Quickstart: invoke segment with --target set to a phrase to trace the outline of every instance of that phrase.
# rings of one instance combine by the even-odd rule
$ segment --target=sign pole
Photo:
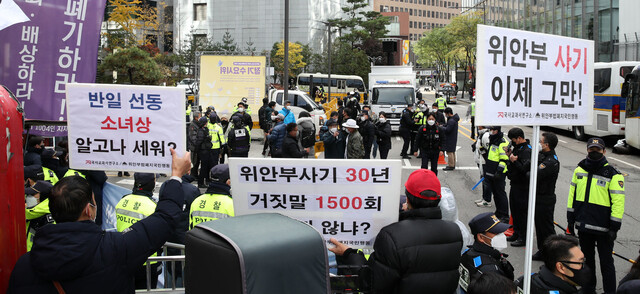
[[[526,243],[525,252],[524,293],[530,293],[532,265],[533,233],[535,212],[537,181],[539,149],[538,145],[540,134],[540,126],[536,124],[533,128],[533,141],[531,141],[532,146],[529,193],[527,221]]]

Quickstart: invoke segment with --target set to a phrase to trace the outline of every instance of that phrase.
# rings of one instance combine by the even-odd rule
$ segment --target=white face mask
[[[496,235],[492,238],[491,239],[491,247],[499,251],[502,251],[508,247],[508,245],[506,235],[503,234],[505,233],[501,233],[497,235]]]
[[[290,110],[290,106],[285,106],[285,109]]]
[[[277,119],[277,116],[271,116],[271,120],[274,121]]]
[[[362,122],[366,121],[366,117],[362,116],[361,119],[361,121],[364,121]]]
[[[238,108],[238,112],[243,113],[244,112],[244,108]]]
[[[427,121],[428,125],[433,126],[435,124],[435,120],[429,120]]]
[[[379,121],[381,123],[385,123],[386,121],[386,119],[384,118],[380,118]]]
[[[333,133],[337,132],[337,128],[332,128],[331,127],[330,132]]]
[[[543,149],[543,148],[542,144],[538,143],[538,151],[542,151]]]

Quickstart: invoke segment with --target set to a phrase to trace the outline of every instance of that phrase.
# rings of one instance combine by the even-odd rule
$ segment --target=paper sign
[[[150,86],[141,86],[102,84],[67,84],[67,101],[70,167],[74,169],[149,172],[170,174],[172,160],[169,148],[173,148],[180,154],[184,154],[186,133],[184,107],[185,92],[183,88]]]
[[[255,159],[231,158],[229,162],[235,215],[242,215],[269,212],[280,213],[307,223],[314,227],[325,239],[334,238],[354,248],[372,248],[377,234],[384,226],[398,221],[401,178],[402,167],[400,160],[313,160]]]

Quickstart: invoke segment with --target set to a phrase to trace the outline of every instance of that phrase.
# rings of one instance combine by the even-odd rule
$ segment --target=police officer
[[[207,126],[209,122],[208,117],[201,117],[197,122],[198,129],[196,135],[196,140],[194,146],[194,152],[198,152],[198,157],[201,163],[200,173],[198,173],[198,188],[206,188],[205,178],[207,178],[207,170],[210,170],[212,165],[211,153],[212,143],[211,135]]]
[[[406,108],[404,109],[401,117],[400,122],[399,132],[402,137],[403,141],[403,145],[400,156],[401,155],[403,159],[411,159],[408,155],[407,151],[411,151],[409,148],[411,144],[411,150],[414,149],[413,144],[412,133],[412,129],[415,124],[413,118],[414,114],[413,109],[413,104],[408,104]]]
[[[211,141],[212,145],[211,147],[210,162],[210,168],[218,164],[221,152],[221,150],[226,143],[226,139],[224,135],[224,131],[220,125],[220,120],[216,113],[214,112],[210,114],[209,121],[207,125],[207,128],[211,137]]]
[[[483,169],[485,180],[487,187],[491,192],[493,194],[496,208],[495,214],[502,222],[509,223],[509,206],[505,188],[505,178],[507,170],[507,163],[509,160],[506,150],[509,144],[505,138],[500,126],[490,126],[489,144],[489,148]]]
[[[546,132],[540,137],[539,144],[539,149],[537,183],[537,191],[534,222],[536,231],[538,251],[533,256],[533,260],[543,260],[542,252],[540,250],[543,246],[546,239],[555,234],[553,218],[556,201],[555,189],[560,167],[557,155],[555,149],[558,143],[558,138],[554,133]]]
[[[514,234],[508,239],[513,247],[521,247],[525,245],[527,222],[529,186],[530,182],[529,177],[531,165],[531,148],[529,140],[524,138],[525,136],[523,130],[517,127],[509,130],[508,137],[511,141],[510,147],[506,152],[509,157],[507,164],[508,171],[507,174],[510,180],[510,184],[509,201],[513,220]]]
[[[245,97],[243,97],[239,103],[235,106],[232,112],[233,113],[238,112],[240,107],[242,106],[244,108],[243,111],[249,115],[251,115],[252,112],[248,104],[247,105],[248,99]]]
[[[196,198],[191,205],[189,216],[189,228],[191,229],[198,224],[204,222],[234,216],[233,201],[231,197],[231,190],[230,183],[229,168],[227,164],[219,164],[211,169],[210,174],[210,183],[205,193]]]
[[[131,194],[125,196],[120,200],[116,206],[116,228],[118,232],[123,232],[133,224],[149,216],[155,212],[156,207],[156,203],[152,198],[155,187],[155,175],[152,173],[140,173],[136,172],[134,175],[134,187]],[[143,264],[136,272],[135,277],[135,285],[136,289],[143,289],[147,288],[146,269]],[[158,278],[159,262],[151,262],[151,278],[149,287],[155,290]],[[151,256],[157,256],[156,252]]]
[[[507,248],[507,242],[504,233],[510,226],[500,221],[493,213],[487,212],[475,216],[469,223],[470,230],[474,237],[474,243],[463,254],[461,258],[460,269],[461,276],[459,284],[462,290],[466,291],[469,284],[483,274],[490,273],[497,273],[511,280],[514,278],[514,268],[507,259],[508,255],[500,252]]]
[[[250,146],[250,132],[248,126],[244,125],[243,120],[238,116],[232,116],[232,126],[228,129],[227,138],[229,150],[229,157],[248,157],[249,150]]]
[[[27,207],[25,211],[27,232],[27,251],[31,250],[33,243],[33,239],[38,229],[46,225],[54,222],[49,209],[49,196],[54,185],[46,181],[37,181],[33,186],[25,188],[25,195],[27,195],[35,198],[38,204],[32,207]]]
[[[588,156],[580,162],[574,171],[569,193],[567,206],[568,230],[572,235],[577,227],[580,246],[584,254],[589,268],[595,269],[595,249],[597,245],[603,284],[604,293],[614,293],[616,289],[616,283],[615,270],[612,252],[617,233],[620,228],[625,206],[624,178],[618,170],[610,165],[605,156],[606,151],[603,138],[593,137],[588,140],[587,147]],[[595,272],[591,272],[589,281],[583,288],[583,293],[595,293],[596,279]]]
[[[55,157],[55,150],[51,149],[44,149],[41,154],[41,160],[43,165],[42,169],[44,176],[44,180],[50,182],[53,186],[60,180],[57,174],[57,170],[52,169],[53,166],[51,164],[52,162],[57,161],[57,157]]]
[[[436,92],[436,96],[435,103],[437,103],[438,109],[438,110],[443,111],[447,106],[446,102],[446,98],[442,97],[444,96],[437,93]]]
[[[416,143],[413,150],[414,155],[418,156],[417,148],[419,148],[422,155],[422,160],[421,169],[428,169],[429,160],[431,163],[431,170],[437,175],[438,172],[437,168],[439,155],[443,155],[442,146],[444,130],[440,127],[436,125],[435,113],[430,113],[426,115],[426,123],[419,127],[418,133],[416,139]]]

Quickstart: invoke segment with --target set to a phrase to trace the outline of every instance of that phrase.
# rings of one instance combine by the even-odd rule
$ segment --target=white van
[[[318,132],[324,124],[327,118],[323,107],[318,105],[314,100],[303,91],[293,90],[288,90],[288,99],[283,99],[284,94],[284,90],[277,90],[273,89],[269,91],[269,101],[275,101],[277,105],[273,108],[278,111],[282,110],[285,101],[291,101],[291,110],[294,114],[297,122],[300,112],[306,111],[310,114]]]

